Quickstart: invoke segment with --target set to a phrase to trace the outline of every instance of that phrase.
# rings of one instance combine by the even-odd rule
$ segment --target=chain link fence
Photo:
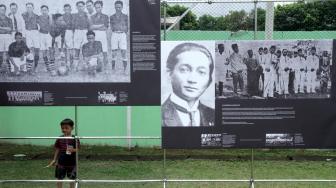
[[[297,39],[332,39],[336,34],[336,24],[335,17],[332,10],[335,6],[335,1],[329,0],[322,1],[306,0],[282,0],[278,1],[262,0],[247,0],[243,1],[223,0],[191,0],[187,1],[183,0],[168,0],[161,3],[161,12],[163,36],[162,38],[166,40],[250,40],[257,39],[261,40],[268,39],[282,40]]]

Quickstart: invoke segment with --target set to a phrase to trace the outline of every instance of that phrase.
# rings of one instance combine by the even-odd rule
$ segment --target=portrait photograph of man
[[[162,126],[167,127],[197,127],[214,126],[214,119],[215,113],[214,108],[215,104],[214,81],[214,43],[212,42],[162,42],[161,71],[161,83],[162,122]]]

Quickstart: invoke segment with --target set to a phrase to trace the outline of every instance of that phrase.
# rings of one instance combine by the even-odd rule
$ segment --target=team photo
[[[67,1],[46,1],[40,0],[36,1],[18,0],[0,2],[0,82],[118,82],[130,82],[130,55],[129,51],[130,47],[129,32],[129,0],[117,0],[109,1],[105,0]]]
[[[238,42],[217,42],[216,47],[216,94],[217,98],[251,98],[260,99],[279,98],[283,99],[290,98],[330,98],[331,86],[332,46],[332,40],[298,40],[294,41],[260,41]]]

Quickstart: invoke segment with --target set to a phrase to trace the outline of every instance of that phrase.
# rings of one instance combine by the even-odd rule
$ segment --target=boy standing
[[[66,176],[70,179],[75,180],[76,178],[76,152],[78,151],[79,145],[79,141],[77,141],[77,144],[75,139],[57,139],[55,143],[55,152],[53,160],[48,166],[48,167],[53,165],[56,164],[55,177],[59,180],[63,180]],[[60,124],[63,135],[59,137],[75,137],[71,133],[73,129],[74,125],[74,122],[70,119],[64,119]],[[62,182],[58,182],[57,185],[58,188],[62,188]],[[75,183],[73,182],[71,183],[70,184],[70,188],[74,188],[75,187]]]

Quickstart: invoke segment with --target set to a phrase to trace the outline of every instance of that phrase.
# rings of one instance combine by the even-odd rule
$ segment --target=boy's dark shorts
[[[60,180],[63,180],[66,175],[69,179],[74,180],[76,179],[76,166],[69,167],[65,167],[63,166],[57,165],[55,171],[55,177]]]

